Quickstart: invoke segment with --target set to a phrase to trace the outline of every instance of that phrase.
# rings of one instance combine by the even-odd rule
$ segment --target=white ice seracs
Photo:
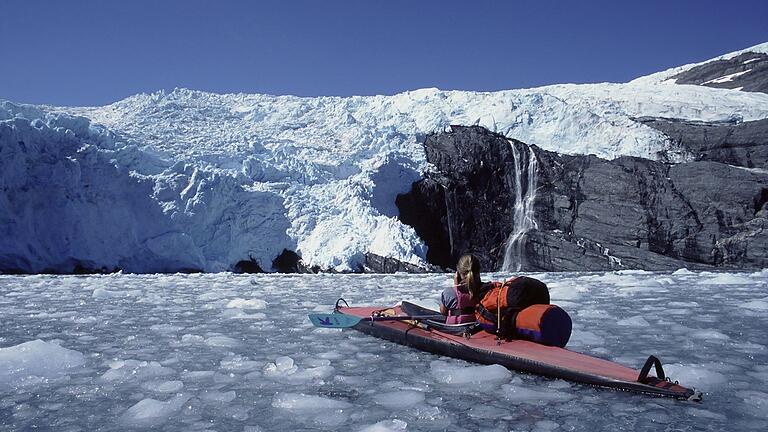
[[[642,116],[671,117],[703,121],[739,119],[744,121],[768,118],[768,94],[669,83],[668,77],[694,65],[688,65],[621,84],[562,85],[494,92],[442,91],[431,87],[390,96],[320,97],[220,94],[181,89],[136,95],[104,107],[36,107],[0,101],[0,220],[4,221],[6,241],[0,243],[0,258],[6,266],[33,273],[45,270],[72,271],[77,264],[96,270],[122,269],[140,272],[191,270],[230,271],[238,261],[252,261],[266,271],[272,270],[272,260],[285,249],[299,252],[305,264],[344,271],[359,269],[367,252],[423,265],[427,250],[412,228],[400,223],[394,200],[429,169],[422,144],[425,133],[440,131],[453,124],[477,124],[532,145],[563,153],[593,154],[610,159],[623,155],[654,158],[672,145],[663,134],[634,120]],[[768,43],[749,49],[756,52],[768,52]]]

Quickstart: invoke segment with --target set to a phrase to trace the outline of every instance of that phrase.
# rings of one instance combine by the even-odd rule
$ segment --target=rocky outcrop
[[[746,122],[700,122],[675,119],[644,117],[636,120],[665,134],[671,141],[670,149],[664,154],[660,155],[661,159],[671,160],[680,159],[702,161],[706,160],[713,161],[750,168],[768,169],[768,119]]]
[[[763,53],[747,52],[735,57],[708,62],[685,71],[673,77],[677,84],[688,84],[701,85],[718,88],[737,89],[747,91],[768,93],[768,55]]]
[[[765,205],[761,195],[768,192],[768,174],[758,173],[716,162],[695,162],[672,165],[639,158],[625,157],[609,161],[590,156],[563,156],[537,149],[536,154],[542,161],[542,190],[537,202],[538,233],[534,236],[527,256],[533,268],[552,270],[568,270],[608,268],[672,269],[681,267],[722,266],[732,268],[761,267],[768,262],[758,258],[768,250],[768,242],[753,242],[749,246],[737,236],[750,228],[741,225],[762,217],[756,213]],[[554,248],[567,249],[563,241],[574,243],[584,250],[585,259],[575,260],[571,257],[579,251],[573,250],[564,258],[553,252]],[[745,252],[743,259],[735,258],[734,253],[724,251],[731,241],[752,252]],[[603,263],[595,259],[595,255],[603,257]],[[543,242],[541,236],[553,237]],[[567,266],[558,261],[569,261]]]
[[[461,253],[472,252],[481,257],[485,269],[499,269],[503,260],[504,245],[514,225],[515,179],[512,146],[516,147],[521,157],[532,151],[538,162],[534,211],[536,226],[523,240],[522,270],[560,271],[565,270],[715,268],[758,268],[768,265],[768,218],[768,174],[712,161],[699,161],[674,165],[640,158],[624,157],[610,161],[591,156],[561,155],[511,140],[478,127],[453,127],[452,132],[430,135],[425,142],[428,160],[437,168],[397,200],[402,220],[413,227],[429,247],[428,261],[450,268]]]
[[[396,203],[399,209],[401,221],[413,227],[428,246],[427,261],[438,266],[451,268],[462,253],[471,252],[479,257],[484,268],[496,268],[503,259],[503,246],[511,232],[513,210],[509,203],[514,202],[514,167],[513,153],[507,138],[480,127],[453,126],[453,132],[427,135],[425,142],[427,160],[435,166],[436,171],[414,185],[410,193],[397,196]],[[523,143],[512,140],[522,152],[529,151]]]
[[[386,274],[402,272],[407,273],[437,273],[444,272],[444,269],[434,265],[420,266],[404,262],[391,257],[385,257],[371,253],[365,254],[364,265],[360,272],[367,273],[382,273]]]
[[[292,250],[284,249],[282,253],[275,258],[272,263],[272,269],[279,273],[315,273],[318,271],[314,271],[306,265],[298,254]]]

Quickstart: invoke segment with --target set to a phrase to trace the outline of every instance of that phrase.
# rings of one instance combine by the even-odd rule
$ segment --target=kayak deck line
[[[470,337],[441,332],[420,321],[388,320],[368,320],[359,321],[352,329],[400,344],[417,348],[431,353],[483,364],[499,364],[513,370],[592,385],[665,397],[695,401],[701,401],[701,393],[665,379],[659,360],[651,356],[641,372],[611,361],[572,351],[565,348],[554,347],[523,340],[499,340],[495,335],[485,332],[476,333]],[[389,308],[373,307],[345,307],[337,305],[335,312],[361,318],[376,316],[401,316],[414,315],[413,310],[405,311],[399,306]],[[659,377],[647,376],[650,365],[657,365],[656,370]],[[436,312],[421,308],[424,315]]]

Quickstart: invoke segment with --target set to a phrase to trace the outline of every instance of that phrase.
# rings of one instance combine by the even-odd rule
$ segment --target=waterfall
[[[502,270],[510,272],[521,270],[524,258],[523,249],[525,233],[537,227],[534,215],[534,202],[536,194],[537,170],[537,159],[529,146],[527,153],[527,167],[524,180],[523,175],[521,156],[519,151],[512,141],[510,141],[514,160],[515,182],[515,198],[513,216],[513,229],[506,243]],[[525,188],[522,187],[525,180]]]

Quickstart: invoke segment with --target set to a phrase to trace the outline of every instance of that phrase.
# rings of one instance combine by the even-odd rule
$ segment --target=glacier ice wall
[[[252,190],[246,177],[181,162],[171,165],[125,142],[102,127],[93,126],[87,118],[56,114],[48,115],[36,110],[5,103],[0,108],[0,264],[5,271],[36,272],[70,272],[79,270],[149,272],[197,270],[213,271],[229,269],[234,262],[248,258],[267,264],[284,248],[293,247],[285,232],[289,226],[282,200],[275,192]],[[143,174],[131,168],[139,166],[156,174]]]
[[[192,270],[218,271],[231,269],[240,260],[251,260],[267,271],[283,249],[296,250],[307,265],[344,271],[358,269],[368,251],[414,264],[423,264],[427,250],[412,228],[399,222],[394,200],[429,169],[422,144],[425,134],[446,129],[452,124],[479,125],[545,149],[568,154],[593,154],[610,159],[624,155],[655,159],[662,152],[671,159],[686,157],[673,151],[666,135],[633,119],[645,116],[707,121],[768,119],[768,95],[672,83],[659,77],[622,84],[555,85],[540,88],[489,92],[445,91],[426,88],[390,96],[321,97],[314,98],[242,94],[216,94],[181,89],[136,95],[104,107],[59,107],[18,105],[0,101],[0,269],[30,272],[117,269],[140,272]]]

